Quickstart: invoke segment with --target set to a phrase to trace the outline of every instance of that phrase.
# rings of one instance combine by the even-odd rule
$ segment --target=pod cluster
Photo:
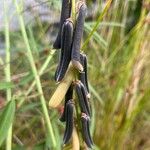
[[[83,31],[86,13],[87,8],[85,3],[83,1],[79,1],[77,5],[77,15],[75,23],[72,21],[71,16],[71,1],[69,0],[62,0],[62,8],[60,22],[59,31],[53,46],[56,49],[61,49],[59,61],[55,74],[55,81],[60,83],[63,79],[65,75],[70,63],[73,65],[76,70],[78,70],[78,76],[76,80],[72,82],[65,96],[65,98],[64,109],[59,121],[65,122],[66,126],[63,140],[64,144],[68,143],[71,139],[75,122],[75,117],[76,113],[75,110],[75,105],[78,105],[80,108],[80,118],[77,122],[79,123],[80,120],[80,129],[81,133],[82,131],[82,136],[84,141],[88,147],[92,147],[93,143],[90,133],[89,127],[90,125],[90,121],[91,113],[89,101],[90,96],[89,91],[87,75],[87,59],[86,55],[80,52],[81,42]],[[77,100],[74,101],[73,96],[74,95],[76,95]]]

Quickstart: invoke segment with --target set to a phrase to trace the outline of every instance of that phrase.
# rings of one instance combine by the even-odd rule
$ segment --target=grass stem
[[[34,60],[31,49],[29,43],[29,42],[26,31],[24,21],[22,16],[21,13],[22,10],[20,8],[16,0],[14,0],[15,5],[17,10],[17,12],[19,16],[19,20],[22,34],[25,44],[27,48],[27,56],[29,60],[32,70],[33,74],[34,74],[36,86],[38,91],[40,95],[40,99],[44,115],[48,130],[49,134],[51,137],[53,148],[56,147],[56,141],[53,130],[49,116],[48,111],[46,104],[46,103],[43,93],[42,86],[40,80],[39,74],[36,68]]]
[[[76,19],[76,0],[72,0],[71,3],[72,1],[72,18],[74,22]]]
[[[5,22],[5,46],[6,54],[5,61],[6,65],[5,70],[5,74],[6,82],[10,82],[11,80],[10,62],[10,41],[9,26],[9,19],[7,13],[8,10],[7,5],[5,0],[4,2],[4,6]],[[8,131],[8,135],[6,141],[6,150],[11,150],[12,148],[12,125],[11,125]],[[11,89],[12,88],[7,88],[6,93],[6,97],[7,101],[10,101],[11,99],[11,94],[12,96]]]
[[[108,10],[111,4],[112,0],[108,0],[104,9],[98,18],[96,24],[95,22],[95,27],[94,25],[93,29],[88,36],[82,47],[83,50],[87,45],[93,35],[97,29],[104,16]]]

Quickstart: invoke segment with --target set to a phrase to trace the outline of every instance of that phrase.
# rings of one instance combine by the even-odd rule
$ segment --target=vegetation
[[[88,60],[88,74],[91,97],[92,116],[91,121],[91,131],[95,145],[93,150],[148,150],[150,147],[150,138],[149,134],[150,128],[150,74],[150,47],[149,12],[150,0],[130,0],[126,1],[118,0],[97,0],[99,9],[93,16],[88,17],[85,23],[84,32],[84,42],[81,49],[87,54]],[[10,19],[7,14],[8,8],[5,2],[5,28],[3,32],[0,32],[0,36],[5,38],[5,55],[0,57],[0,149],[13,150],[28,149],[37,150],[48,149],[61,150],[62,146],[64,129],[64,124],[59,121],[61,106],[57,109],[48,109],[48,103],[57,86],[54,80],[54,76],[57,64],[59,51],[52,50],[53,41],[51,35],[56,29],[54,26],[40,21],[37,16],[36,23],[34,27],[29,24],[25,25],[23,16],[22,3],[18,4],[16,0],[12,3],[15,6],[20,25],[20,31],[9,32],[9,25]],[[50,0],[46,2],[56,7],[60,6],[60,1],[53,2]],[[90,0],[87,3],[89,8],[94,1]],[[64,149],[70,149],[71,144],[67,144]]]

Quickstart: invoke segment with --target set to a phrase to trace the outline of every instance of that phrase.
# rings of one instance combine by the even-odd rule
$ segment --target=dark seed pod
[[[55,78],[56,82],[58,82],[62,80],[65,75],[66,72],[68,68],[71,58],[71,51],[72,51],[71,47],[72,43],[73,31],[73,25],[72,21],[68,19],[69,20],[66,20],[63,26],[62,34],[62,38],[63,40],[61,42],[61,54],[58,66],[55,74]]]
[[[91,112],[89,104],[89,101],[87,97],[87,93],[85,87],[82,83],[81,81],[80,83],[81,89],[84,101],[86,108],[88,112],[88,115],[91,116]]]
[[[82,113],[81,119],[82,127],[82,135],[83,139],[89,148],[92,148],[93,143],[89,130],[89,125],[88,121],[89,123],[89,118],[86,114]]]
[[[84,100],[85,97],[83,95],[80,82],[75,82],[75,89],[79,103],[79,104],[81,111],[82,112],[88,115],[90,115],[88,109],[90,109],[86,107],[88,106],[85,104],[85,98]]]
[[[72,50],[72,56],[71,54],[72,63],[76,69],[77,68],[79,71],[83,71],[83,67],[80,62],[80,53],[81,41],[83,33],[84,24],[86,13],[86,7],[85,3],[83,3],[80,5],[79,12],[76,23],[74,35]]]
[[[62,4],[61,15],[60,20],[59,31],[55,41],[53,45],[53,48],[56,49],[60,49],[61,47],[61,39],[62,27],[66,19],[70,18],[71,14],[71,1],[69,0],[62,0]]]
[[[65,122],[67,117],[67,107],[66,106],[69,100],[71,100],[73,97],[73,86],[71,85],[68,90],[66,94],[65,99],[64,110],[60,118],[60,121]]]
[[[90,133],[90,120],[88,118],[87,122],[87,126],[89,138],[90,139],[92,146],[94,144]]]
[[[82,65],[84,70],[82,71],[84,72],[80,72],[79,75],[79,79],[83,84],[85,87],[88,94],[89,94],[89,89],[87,75],[87,56],[85,54],[81,53],[80,54],[80,61]]]
[[[72,101],[70,100],[69,100],[66,105],[67,109],[66,115],[67,113],[66,123],[66,127],[64,135],[63,142],[64,144],[68,143],[72,135],[73,129],[73,119],[74,121],[73,117],[73,113],[74,105]]]

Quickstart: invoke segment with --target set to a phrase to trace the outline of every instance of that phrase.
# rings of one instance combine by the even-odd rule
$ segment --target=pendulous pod
[[[76,69],[77,69],[82,72],[83,71],[83,67],[80,62],[80,53],[81,41],[83,33],[84,24],[86,13],[87,8],[84,2],[82,2],[80,6],[78,15],[76,23],[74,35],[73,39],[72,52],[71,57],[72,63]]]
[[[56,82],[57,82],[61,81],[64,77],[69,65],[71,58],[71,53],[72,49],[71,49],[73,34],[73,24],[71,20],[69,19],[67,19],[64,24],[63,26],[62,33],[62,38],[63,40],[61,42],[61,55],[59,61],[59,63],[56,70],[55,77]]]
[[[83,84],[85,87],[88,94],[89,94],[89,89],[87,75],[87,57],[84,53],[80,53],[80,61],[82,65],[84,70],[82,71],[84,72],[80,72],[79,75],[79,79]]]
[[[73,125],[74,121],[73,116],[74,102],[73,104],[72,100],[69,100],[66,105],[67,110],[66,115],[66,127],[64,135],[63,142],[64,144],[68,143],[72,135],[73,129]]]
[[[88,112],[89,116],[91,116],[91,112],[89,104],[89,100],[87,94],[85,87],[81,81],[80,83],[81,89],[84,101],[86,108]]]
[[[82,135],[83,139],[89,148],[92,148],[93,143],[89,130],[89,125],[88,121],[89,123],[89,118],[86,114],[82,113],[81,119],[82,127]]]
[[[66,94],[65,99],[64,109],[62,114],[60,118],[61,123],[62,122],[65,122],[67,117],[67,113],[66,115],[67,109],[66,104],[67,106],[68,101],[73,99],[73,87],[71,84]]]
[[[61,39],[62,27],[66,19],[70,18],[71,14],[71,1],[69,0],[62,0],[62,5],[61,14],[59,27],[59,31],[55,41],[53,45],[53,48],[56,49],[60,49],[61,47]]]
[[[81,84],[79,80],[78,82],[75,82],[74,85],[75,85],[75,89],[79,103],[79,104],[81,111],[82,112],[88,115],[89,117],[90,115],[89,109],[85,103],[85,98],[83,94],[83,92],[81,88]]]
[[[87,123],[87,128],[88,132],[87,130],[89,137],[90,140],[92,145],[94,144],[90,133],[90,120],[88,118]]]

